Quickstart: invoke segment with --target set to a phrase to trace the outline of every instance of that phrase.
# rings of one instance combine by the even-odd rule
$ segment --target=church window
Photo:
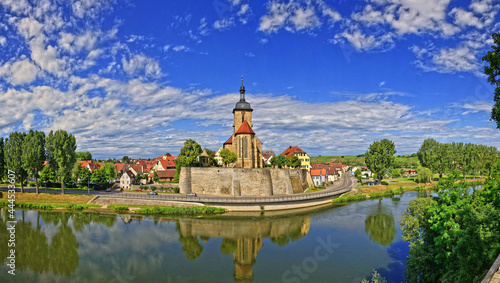
[[[245,158],[248,158],[248,141],[246,136],[244,139],[244,154]]]

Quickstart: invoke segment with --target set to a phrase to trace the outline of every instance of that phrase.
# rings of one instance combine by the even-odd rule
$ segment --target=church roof
[[[232,144],[232,136],[230,136],[228,140],[225,142],[223,143],[226,144]]]
[[[242,124],[238,130],[235,134],[255,134],[255,133],[251,128],[247,121],[245,120]]]

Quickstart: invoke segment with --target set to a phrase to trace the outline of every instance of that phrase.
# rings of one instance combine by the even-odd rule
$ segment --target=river
[[[8,274],[7,259],[9,253],[6,222],[7,210],[2,208],[0,222],[0,258],[3,263],[0,269],[0,282],[268,282],[359,282],[376,270],[390,282],[401,282],[403,278],[404,260],[408,253],[408,244],[403,241],[399,226],[401,215],[406,209],[409,201],[417,197],[417,192],[408,192],[399,197],[370,200],[339,206],[326,206],[285,214],[273,213],[245,215],[235,214],[198,218],[144,217],[136,215],[70,212],[53,212],[16,210],[16,276]]]

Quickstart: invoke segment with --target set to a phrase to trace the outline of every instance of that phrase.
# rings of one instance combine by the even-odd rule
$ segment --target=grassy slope
[[[333,162],[340,162],[344,164],[357,165],[365,165],[364,157],[358,157],[355,155],[346,155],[342,156],[319,156],[311,157],[311,163],[320,163],[327,164]],[[403,167],[408,168],[413,164],[415,168],[418,167],[419,163],[417,156],[403,155],[395,155],[395,165],[399,164]]]

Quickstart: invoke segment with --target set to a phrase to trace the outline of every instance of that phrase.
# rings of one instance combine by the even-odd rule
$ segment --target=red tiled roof
[[[225,142],[223,143],[226,144],[232,144],[232,136],[230,136],[228,140]]]
[[[311,176],[326,176],[326,169],[311,169],[310,174],[311,172]]]
[[[103,164],[101,163],[88,163],[88,167],[89,166],[91,171],[93,171],[97,170],[103,166]]]
[[[164,169],[168,169],[175,168],[175,163],[173,159],[171,158],[169,158],[165,160],[160,160],[161,165]]]
[[[129,166],[134,169],[137,173],[143,173],[143,166],[139,164],[133,164]]]
[[[122,170],[125,164],[126,163],[115,163],[114,165],[116,169],[118,172]]]
[[[342,166],[342,163],[331,163],[328,165],[333,165]]]
[[[87,167],[88,164],[93,163],[89,160],[87,161],[78,161],[82,166],[83,167]],[[47,161],[46,161],[47,163],[49,162]]]
[[[296,146],[291,146],[287,148],[281,155],[286,155],[284,156],[290,157],[296,153],[305,153],[300,147]]]
[[[168,169],[166,170],[157,170],[157,175],[161,178],[173,178],[176,174],[176,169]]]
[[[255,133],[251,128],[247,121],[245,120],[235,134],[255,134]]]

